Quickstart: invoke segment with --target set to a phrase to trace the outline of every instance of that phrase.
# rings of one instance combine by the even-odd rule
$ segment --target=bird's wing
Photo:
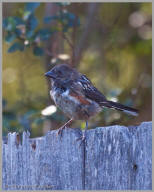
[[[102,103],[107,103],[107,99],[106,98],[98,89],[94,87],[92,83],[85,75],[81,75],[79,79],[72,85],[73,90],[80,92],[80,94],[84,95],[84,97],[85,97],[102,105],[104,104]]]
[[[119,103],[118,102],[108,101],[104,95],[96,88],[95,88],[91,82],[85,75],[81,75],[80,81],[79,81],[82,85],[84,92],[85,96],[90,99],[97,102],[100,106],[109,108],[113,108],[117,110],[122,111],[135,116],[138,115],[138,110],[131,107],[126,106]]]
[[[87,99],[82,89],[83,89],[80,83],[79,85],[76,81],[72,80],[69,79],[69,80],[64,81],[62,84],[63,87],[70,90],[69,91],[70,96],[77,100],[81,103],[85,105],[89,105],[91,102],[87,100]]]

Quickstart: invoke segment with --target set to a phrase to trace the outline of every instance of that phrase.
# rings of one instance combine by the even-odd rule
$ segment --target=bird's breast
[[[65,91],[60,89],[54,89],[50,91],[50,94],[53,99],[55,103],[67,116],[71,118],[84,120],[89,118],[90,117],[94,115],[99,111],[99,107],[96,103],[89,100],[87,103],[81,103],[81,98],[76,97],[72,96],[74,95],[69,93],[71,92],[67,89]]]
[[[51,89],[50,94],[53,99],[55,103],[65,114],[71,118],[73,115],[74,114],[75,114],[77,106],[79,106],[80,103],[79,102],[77,99],[71,96],[70,97],[69,90],[67,89],[64,91],[63,91],[59,89],[60,90],[56,89],[58,90],[52,90]]]
[[[71,101],[75,104],[79,104],[79,102],[76,98],[72,97],[69,93],[69,90],[67,89],[64,91],[63,91],[59,89],[60,90],[52,90],[51,89],[50,94],[54,101],[58,106],[70,104],[69,102],[71,102]]]

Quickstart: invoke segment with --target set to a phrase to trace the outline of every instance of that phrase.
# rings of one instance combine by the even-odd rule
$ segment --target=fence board
[[[16,133],[9,133],[7,144],[3,143],[2,156],[3,154],[2,183],[3,190],[16,190],[20,189],[33,190],[79,190],[83,189],[92,190],[127,190],[131,189],[138,190],[152,190],[152,122],[145,122],[138,126],[131,126],[127,127],[123,126],[117,126],[101,127],[87,131],[87,140],[86,144],[79,147],[79,143],[75,140],[81,136],[81,131],[78,129],[64,129],[62,138],[56,136],[57,130],[49,132],[44,136],[34,139],[29,139],[29,133],[23,133],[22,144],[17,145],[16,138]]]

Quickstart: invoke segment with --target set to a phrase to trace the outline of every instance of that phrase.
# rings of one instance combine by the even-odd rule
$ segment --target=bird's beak
[[[55,79],[56,78],[53,72],[51,71],[49,71],[45,73],[45,77],[46,76],[50,78]]]

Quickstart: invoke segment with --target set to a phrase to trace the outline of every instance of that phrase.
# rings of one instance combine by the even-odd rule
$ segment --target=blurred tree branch
[[[55,57],[56,57],[59,52],[59,50],[61,46],[60,39],[60,35],[59,37],[58,33],[54,33],[50,38],[47,42],[46,40],[45,49],[45,71],[49,71],[51,68],[51,60]],[[57,4],[53,3],[46,3],[45,6],[45,15],[44,15],[45,17],[52,16],[56,15],[59,10],[59,6],[58,8]],[[48,77],[47,81],[48,85],[48,94],[51,88],[51,83]],[[46,25],[51,28],[51,26],[55,25],[56,21],[54,21],[47,24]],[[51,99],[49,94],[48,103],[51,104]]]
[[[83,30],[83,31],[79,40],[77,41],[79,42],[76,46],[74,52],[74,61],[73,66],[77,66],[79,64],[82,57],[83,53],[86,48],[88,44],[87,44],[89,39],[91,30],[98,12],[99,3],[88,3],[86,20],[85,23]]]

